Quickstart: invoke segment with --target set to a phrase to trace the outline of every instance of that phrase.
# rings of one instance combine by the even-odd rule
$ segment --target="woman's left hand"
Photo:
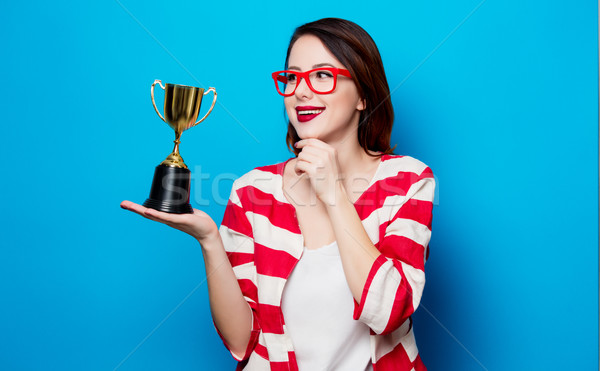
[[[315,138],[301,140],[296,143],[295,147],[301,150],[297,158],[295,166],[295,172],[299,175],[306,174],[310,181],[311,185],[317,196],[323,203],[330,206],[335,204],[339,192],[344,190],[341,177],[339,173],[339,166],[336,149],[324,142]]]

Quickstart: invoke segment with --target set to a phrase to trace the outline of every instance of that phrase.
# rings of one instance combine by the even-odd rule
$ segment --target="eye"
[[[329,71],[325,70],[320,70],[316,72],[316,77],[320,80],[325,80],[333,78],[333,74]]]
[[[295,83],[297,78],[296,75],[297,74],[289,73],[288,73],[286,77],[287,79],[287,83]]]

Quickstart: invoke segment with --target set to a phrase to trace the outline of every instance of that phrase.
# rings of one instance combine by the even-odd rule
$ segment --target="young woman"
[[[235,181],[220,230],[208,215],[198,210],[186,215],[166,214],[126,201],[120,206],[150,219],[164,223],[190,234],[199,241],[205,261],[210,305],[216,327],[225,344],[244,370],[425,370],[415,344],[411,316],[419,303],[425,281],[424,268],[431,231],[431,216],[434,187],[433,174],[426,165],[410,157],[392,155],[389,141],[393,122],[393,115],[388,86],[379,52],[371,37],[359,26],[346,20],[326,18],[296,28],[288,48],[285,70],[272,73],[278,92],[282,95],[289,120],[287,142],[297,156],[283,163],[256,168]]]

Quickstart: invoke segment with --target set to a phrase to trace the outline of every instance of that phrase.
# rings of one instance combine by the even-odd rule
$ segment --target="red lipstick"
[[[299,122],[307,122],[313,119],[322,113],[325,109],[324,107],[304,106],[298,106],[295,108],[297,113],[297,118]]]

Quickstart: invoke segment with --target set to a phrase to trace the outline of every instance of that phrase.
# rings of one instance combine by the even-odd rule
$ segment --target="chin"
[[[318,133],[314,131],[310,130],[296,130],[296,134],[297,133],[299,138],[302,139],[322,139],[322,136]]]
[[[320,139],[323,137],[322,128],[320,128],[316,125],[307,123],[292,123],[293,126],[297,134],[300,139],[307,139],[311,138],[316,139]]]

